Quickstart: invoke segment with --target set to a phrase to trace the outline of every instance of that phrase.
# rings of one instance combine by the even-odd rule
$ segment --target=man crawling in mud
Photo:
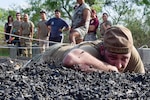
[[[123,26],[113,26],[108,29],[107,30],[104,35],[103,41],[85,42],[83,42],[75,46],[71,46],[70,44],[57,44],[53,46],[50,47],[49,50],[42,55],[42,60],[46,62],[49,62],[51,58],[59,60],[65,66],[71,68],[76,69],[76,68],[82,71],[114,71],[122,73],[123,72],[130,72],[141,73],[145,73],[145,71],[143,63],[135,47],[134,47],[132,35],[130,31],[130,30]]]

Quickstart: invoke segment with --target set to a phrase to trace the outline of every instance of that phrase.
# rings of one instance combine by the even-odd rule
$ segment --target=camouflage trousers
[[[32,41],[27,39],[21,39],[21,47],[25,47],[22,49],[22,52],[23,56],[28,57],[32,57]]]

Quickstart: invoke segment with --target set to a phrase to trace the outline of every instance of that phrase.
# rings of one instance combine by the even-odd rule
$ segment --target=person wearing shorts
[[[70,31],[69,38],[71,44],[77,44],[83,41],[85,34],[87,34],[89,27],[91,12],[91,11],[90,7],[86,4],[84,0],[77,0],[77,2],[79,5],[75,10],[72,20],[72,26]]]
[[[29,20],[29,18],[28,14],[24,14],[24,20],[21,24],[20,35],[24,37],[25,37],[25,38],[21,38],[21,47],[24,47],[24,49],[22,49],[22,52],[23,56],[28,57],[30,57],[31,59],[32,55],[32,42],[34,31],[34,26],[33,22]],[[30,38],[28,39],[24,39],[27,38]]]

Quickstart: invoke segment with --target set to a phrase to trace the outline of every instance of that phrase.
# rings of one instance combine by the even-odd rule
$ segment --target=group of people
[[[95,10],[90,8],[85,2],[84,0],[77,0],[78,5],[74,8],[74,14],[72,19],[72,23],[71,28],[66,21],[61,18],[61,11],[56,9],[54,13],[55,17],[48,20],[47,20],[46,16],[46,12],[43,10],[40,11],[41,20],[38,24],[37,26],[38,30],[37,35],[37,39],[39,39],[39,47],[41,47],[40,50],[41,52],[45,52],[45,49],[54,44],[58,42],[63,42],[63,37],[64,39],[63,32],[66,31],[70,31],[69,38],[70,43],[75,44],[77,44],[83,41],[93,41],[97,39],[97,37],[96,35],[99,24],[99,20],[98,18]],[[34,29],[34,25],[32,21],[29,20],[28,14],[24,14],[22,21],[20,13],[16,13],[16,21],[13,22],[13,20],[12,16],[9,16],[8,21],[8,22],[5,26],[5,32],[7,33],[11,33],[29,38],[33,38]],[[7,34],[5,38],[7,42],[8,43],[12,43],[16,44],[17,41],[18,46],[29,47],[26,49],[22,49],[22,52],[24,56],[28,56],[31,57],[32,53],[30,52],[32,52],[30,47],[32,46],[32,39],[23,39],[25,38],[20,39],[20,42],[18,37],[15,37],[15,38],[8,35]],[[103,23],[99,26],[101,27],[100,30],[101,35],[103,35],[105,30],[111,26],[111,22],[107,20],[108,15],[105,12],[102,17],[103,19]],[[12,25],[12,29],[11,27]]]
[[[77,44],[84,41],[94,41],[98,39],[97,36],[97,31],[99,24],[99,20],[97,15],[96,10],[92,9],[86,4],[84,0],[77,0],[78,5],[75,5],[75,6],[74,10],[75,8],[74,14],[72,20],[71,30],[69,35],[69,39],[72,44]],[[107,13],[103,13],[102,16],[103,21],[100,25],[100,37],[103,37],[104,33],[107,29],[111,27],[112,24],[111,23],[108,19],[108,15]]]
[[[34,26],[33,22],[29,20],[29,18],[28,14],[24,14],[23,19],[21,18],[21,14],[17,12],[16,15],[16,19],[17,20],[13,21],[13,17],[12,16],[8,16],[8,23],[6,23],[4,28],[4,32],[12,34],[13,35],[5,34],[5,39],[8,44],[13,44],[18,46],[19,47],[25,47],[27,48],[21,49],[20,48],[17,52],[17,55],[20,55],[18,56],[22,55],[26,57],[32,57],[32,40],[34,32]],[[17,36],[20,36],[24,37],[25,38],[21,38]],[[16,36],[14,36],[15,34]]]
[[[103,13],[102,17],[103,21],[100,25],[100,34],[103,39],[101,40],[103,41],[94,41],[98,39],[96,35],[99,24],[99,22],[98,17],[95,10],[90,8],[88,4],[86,4],[84,0],[77,0],[78,5],[74,8],[74,14],[72,18],[72,22],[71,27],[68,25],[66,21],[61,18],[61,13],[59,10],[55,10],[55,17],[48,20],[47,20],[45,11],[40,11],[41,19],[42,19],[38,24],[38,28],[37,37],[39,40],[39,46],[43,48],[41,48],[41,52],[45,52],[45,49],[50,46],[49,53],[42,59],[46,59],[48,61],[49,56],[55,58],[61,58],[61,62],[62,62],[64,66],[67,66],[74,69],[77,64],[79,70],[86,71],[92,71],[99,70],[108,71],[125,72],[129,71],[130,72],[134,72],[145,73],[145,71],[143,63],[138,53],[133,44],[132,34],[129,29],[123,26],[113,26],[110,21],[107,20],[108,16],[108,14],[107,13]],[[34,24],[29,19],[27,14],[24,14],[23,22],[18,20],[12,23],[12,27],[10,33],[13,33],[21,36],[31,38],[29,39],[21,39],[20,42],[22,46],[26,46],[28,47],[25,51],[24,49],[23,55],[31,57],[32,55],[32,51],[31,45],[32,47],[32,41],[34,30]],[[62,47],[58,47],[64,45],[52,45],[56,42],[62,42],[63,38],[63,32],[65,31],[69,31],[69,40],[71,45],[69,45]],[[20,13],[17,13],[16,16],[20,16]],[[20,38],[16,38],[13,40],[17,40]],[[8,26],[11,26],[9,22]],[[15,26],[19,27],[21,28],[15,28],[17,27]],[[87,42],[82,42],[84,41],[89,41]],[[7,32],[9,31],[4,31]]]

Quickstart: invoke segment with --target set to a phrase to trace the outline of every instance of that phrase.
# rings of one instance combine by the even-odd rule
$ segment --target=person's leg
[[[85,35],[84,40],[85,41],[93,41],[97,40],[96,35],[97,34],[89,33]]]
[[[22,49],[19,48],[18,51],[18,56],[20,56],[22,52]],[[18,40],[18,47],[21,47],[20,40]]]
[[[58,43],[62,41],[62,36],[58,36],[60,37],[55,37],[55,42],[59,42]]]
[[[45,48],[44,50],[45,46],[43,41],[39,41],[40,52],[43,53],[41,52],[45,52]]]
[[[76,31],[72,31],[69,35],[69,37],[70,43],[75,44],[77,44],[83,41],[83,39],[80,39],[80,34]]]
[[[7,44],[11,44],[9,42],[9,35],[6,35],[5,33],[5,42],[6,40]]]
[[[30,57],[31,59],[32,55],[32,42],[31,41],[27,41],[26,43],[27,49],[27,57]]]
[[[19,39],[20,43],[20,48],[21,46],[20,51],[20,56],[24,55],[23,54],[22,43],[22,39]]]
[[[20,56],[21,52],[21,49],[17,47],[20,47],[20,41],[18,37],[14,37],[16,38],[11,42],[15,45],[16,45],[17,49],[17,56]]]
[[[22,53],[21,51],[22,54],[21,55],[26,57],[26,53],[27,49],[26,51],[27,48],[25,48],[26,47],[26,43],[25,39],[22,38],[21,41],[21,47],[23,47],[24,47],[24,48],[22,48]]]
[[[80,38],[76,40],[76,44],[78,44],[84,41],[82,40],[84,39],[80,39]]]
[[[49,37],[49,42],[50,40],[49,45],[50,46],[54,45],[54,43],[55,39],[53,37]]]
[[[45,46],[45,50],[49,48],[49,46],[48,37],[44,40],[47,40],[44,42]],[[46,43],[46,41],[47,41],[47,42]]]
[[[62,36],[58,36],[60,37],[51,37],[50,40],[50,46],[56,44],[57,43],[61,43],[62,39]]]

